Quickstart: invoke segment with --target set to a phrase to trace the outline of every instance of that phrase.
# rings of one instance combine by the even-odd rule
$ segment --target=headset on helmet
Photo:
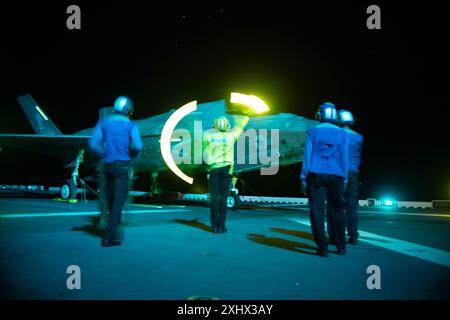
[[[133,102],[132,101],[129,97],[125,96],[120,96],[115,100],[114,107],[114,111],[125,115],[129,115],[133,114],[134,110]]]
[[[339,109],[339,116],[340,124],[343,125],[354,125],[354,118],[351,112],[350,111],[341,109],[340,111]]]
[[[336,123],[338,119],[338,114],[336,108],[334,104],[330,102],[326,102],[321,104],[319,108],[320,112],[320,118],[319,120],[323,122],[327,122]]]
[[[219,130],[221,131],[225,131],[229,129],[230,128],[228,120],[225,116],[224,116],[214,119],[214,127]]]
[[[321,107],[319,104],[319,107],[317,111],[315,112],[314,117],[315,120],[320,121],[321,119]]]

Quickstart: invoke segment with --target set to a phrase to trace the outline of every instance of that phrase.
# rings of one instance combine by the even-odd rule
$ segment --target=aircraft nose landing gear
[[[83,161],[84,157],[84,150],[80,150],[77,157],[72,175],[72,179],[65,180],[62,184],[60,190],[60,197],[64,200],[72,200],[77,198],[77,185],[79,174],[78,169],[79,171],[79,167]]]

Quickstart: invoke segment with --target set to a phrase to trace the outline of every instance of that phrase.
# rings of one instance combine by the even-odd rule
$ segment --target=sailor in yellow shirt
[[[213,233],[222,233],[226,232],[225,224],[226,220],[227,200],[230,191],[231,177],[234,165],[234,144],[241,134],[249,120],[249,116],[241,117],[235,121],[235,128],[231,129],[227,118],[223,116],[214,120],[214,128],[206,131],[203,136],[204,159],[208,167],[208,185],[210,197],[210,203],[211,225]]]

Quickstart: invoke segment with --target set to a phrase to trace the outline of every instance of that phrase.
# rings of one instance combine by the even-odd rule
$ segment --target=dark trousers
[[[107,220],[109,212],[108,203],[106,193],[106,179],[104,169],[105,171],[105,167],[103,163],[99,163],[97,167],[98,185],[99,190],[98,199],[99,208],[101,213],[99,219],[98,223],[106,225]]]
[[[209,178],[208,183],[210,198],[210,203],[211,225],[213,229],[224,229],[226,221],[227,200],[230,190],[231,177],[229,173],[230,166],[214,169],[209,173]]]
[[[315,243],[319,249],[327,249],[328,243],[325,234],[325,223],[324,219],[325,209],[325,201],[327,202],[328,228],[333,237],[332,239],[338,248],[345,248],[346,244],[345,237],[344,195],[344,178],[335,175],[310,173],[308,176],[309,202],[311,226]]]
[[[352,238],[356,238],[359,236],[358,229],[358,195],[359,181],[358,172],[352,171],[348,171],[348,182],[347,187],[345,193],[345,203],[346,223],[348,236]]]
[[[104,240],[110,241],[117,238],[116,232],[121,220],[122,210],[127,200],[129,187],[128,189],[129,180],[128,176],[129,168],[129,163],[124,161],[116,161],[105,165],[104,166],[105,182],[106,200],[108,205],[109,213],[107,221],[107,224],[104,236]]]

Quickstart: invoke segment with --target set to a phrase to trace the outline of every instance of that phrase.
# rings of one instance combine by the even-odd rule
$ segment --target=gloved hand
[[[307,182],[305,181],[301,181],[301,194],[306,195],[307,195]]]

